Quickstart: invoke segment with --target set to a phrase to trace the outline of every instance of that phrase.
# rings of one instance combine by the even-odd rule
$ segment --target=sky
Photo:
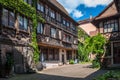
[[[64,6],[62,7],[66,7],[65,8],[73,19],[77,21],[84,20],[90,18],[90,16],[95,17],[96,16],[104,10],[108,4],[109,4],[114,0],[56,0],[62,5]]]

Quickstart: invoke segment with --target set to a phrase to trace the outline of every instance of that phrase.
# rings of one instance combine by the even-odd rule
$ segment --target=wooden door
[[[120,43],[116,43],[114,44],[114,48],[113,51],[114,49],[113,56],[114,64],[120,64]]]

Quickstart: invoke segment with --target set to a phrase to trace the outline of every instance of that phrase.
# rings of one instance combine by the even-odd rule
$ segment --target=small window
[[[51,37],[56,38],[56,29],[55,28],[51,28]]]
[[[28,3],[28,4],[32,5],[32,0],[24,0],[24,2]]]
[[[66,25],[66,22],[64,18],[63,21],[63,25]]]
[[[38,25],[37,29],[37,33],[43,34],[44,32],[44,25],[43,24],[39,22]]]
[[[67,21],[67,27],[71,26],[70,25],[69,21],[68,23]]]
[[[3,9],[2,14],[2,24],[5,26],[14,27],[15,19],[15,14],[13,12],[6,10],[8,9]]]
[[[3,9],[2,14],[2,23],[3,25],[8,26],[8,10],[7,9]]]
[[[18,17],[19,23],[19,28],[23,30],[27,30],[28,28],[28,22],[27,18],[19,15]]]
[[[55,12],[53,10],[49,10],[49,13],[51,18],[55,18]]]
[[[42,3],[37,3],[37,9],[42,12],[44,12],[44,7]]]
[[[13,12],[9,12],[9,26],[14,26],[15,20],[15,14]]]

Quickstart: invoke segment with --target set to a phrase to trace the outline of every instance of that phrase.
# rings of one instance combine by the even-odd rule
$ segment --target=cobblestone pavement
[[[106,70],[101,70],[89,68],[89,65],[91,64],[77,64],[73,65],[65,65],[60,67],[49,69],[44,70],[35,74],[31,74],[17,75],[14,77],[7,80],[91,80],[96,76],[102,74],[106,72]],[[0,79],[0,80],[4,80],[5,79]]]

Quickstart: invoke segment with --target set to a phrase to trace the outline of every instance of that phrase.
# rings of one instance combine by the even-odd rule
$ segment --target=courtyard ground
[[[95,77],[106,72],[106,70],[93,69],[89,67],[91,65],[89,64],[77,64],[73,65],[66,65],[55,68],[43,70],[43,71],[33,74],[29,74],[15,75],[16,76],[8,79],[6,80],[91,80]],[[5,79],[0,79],[0,80],[4,80]]]

